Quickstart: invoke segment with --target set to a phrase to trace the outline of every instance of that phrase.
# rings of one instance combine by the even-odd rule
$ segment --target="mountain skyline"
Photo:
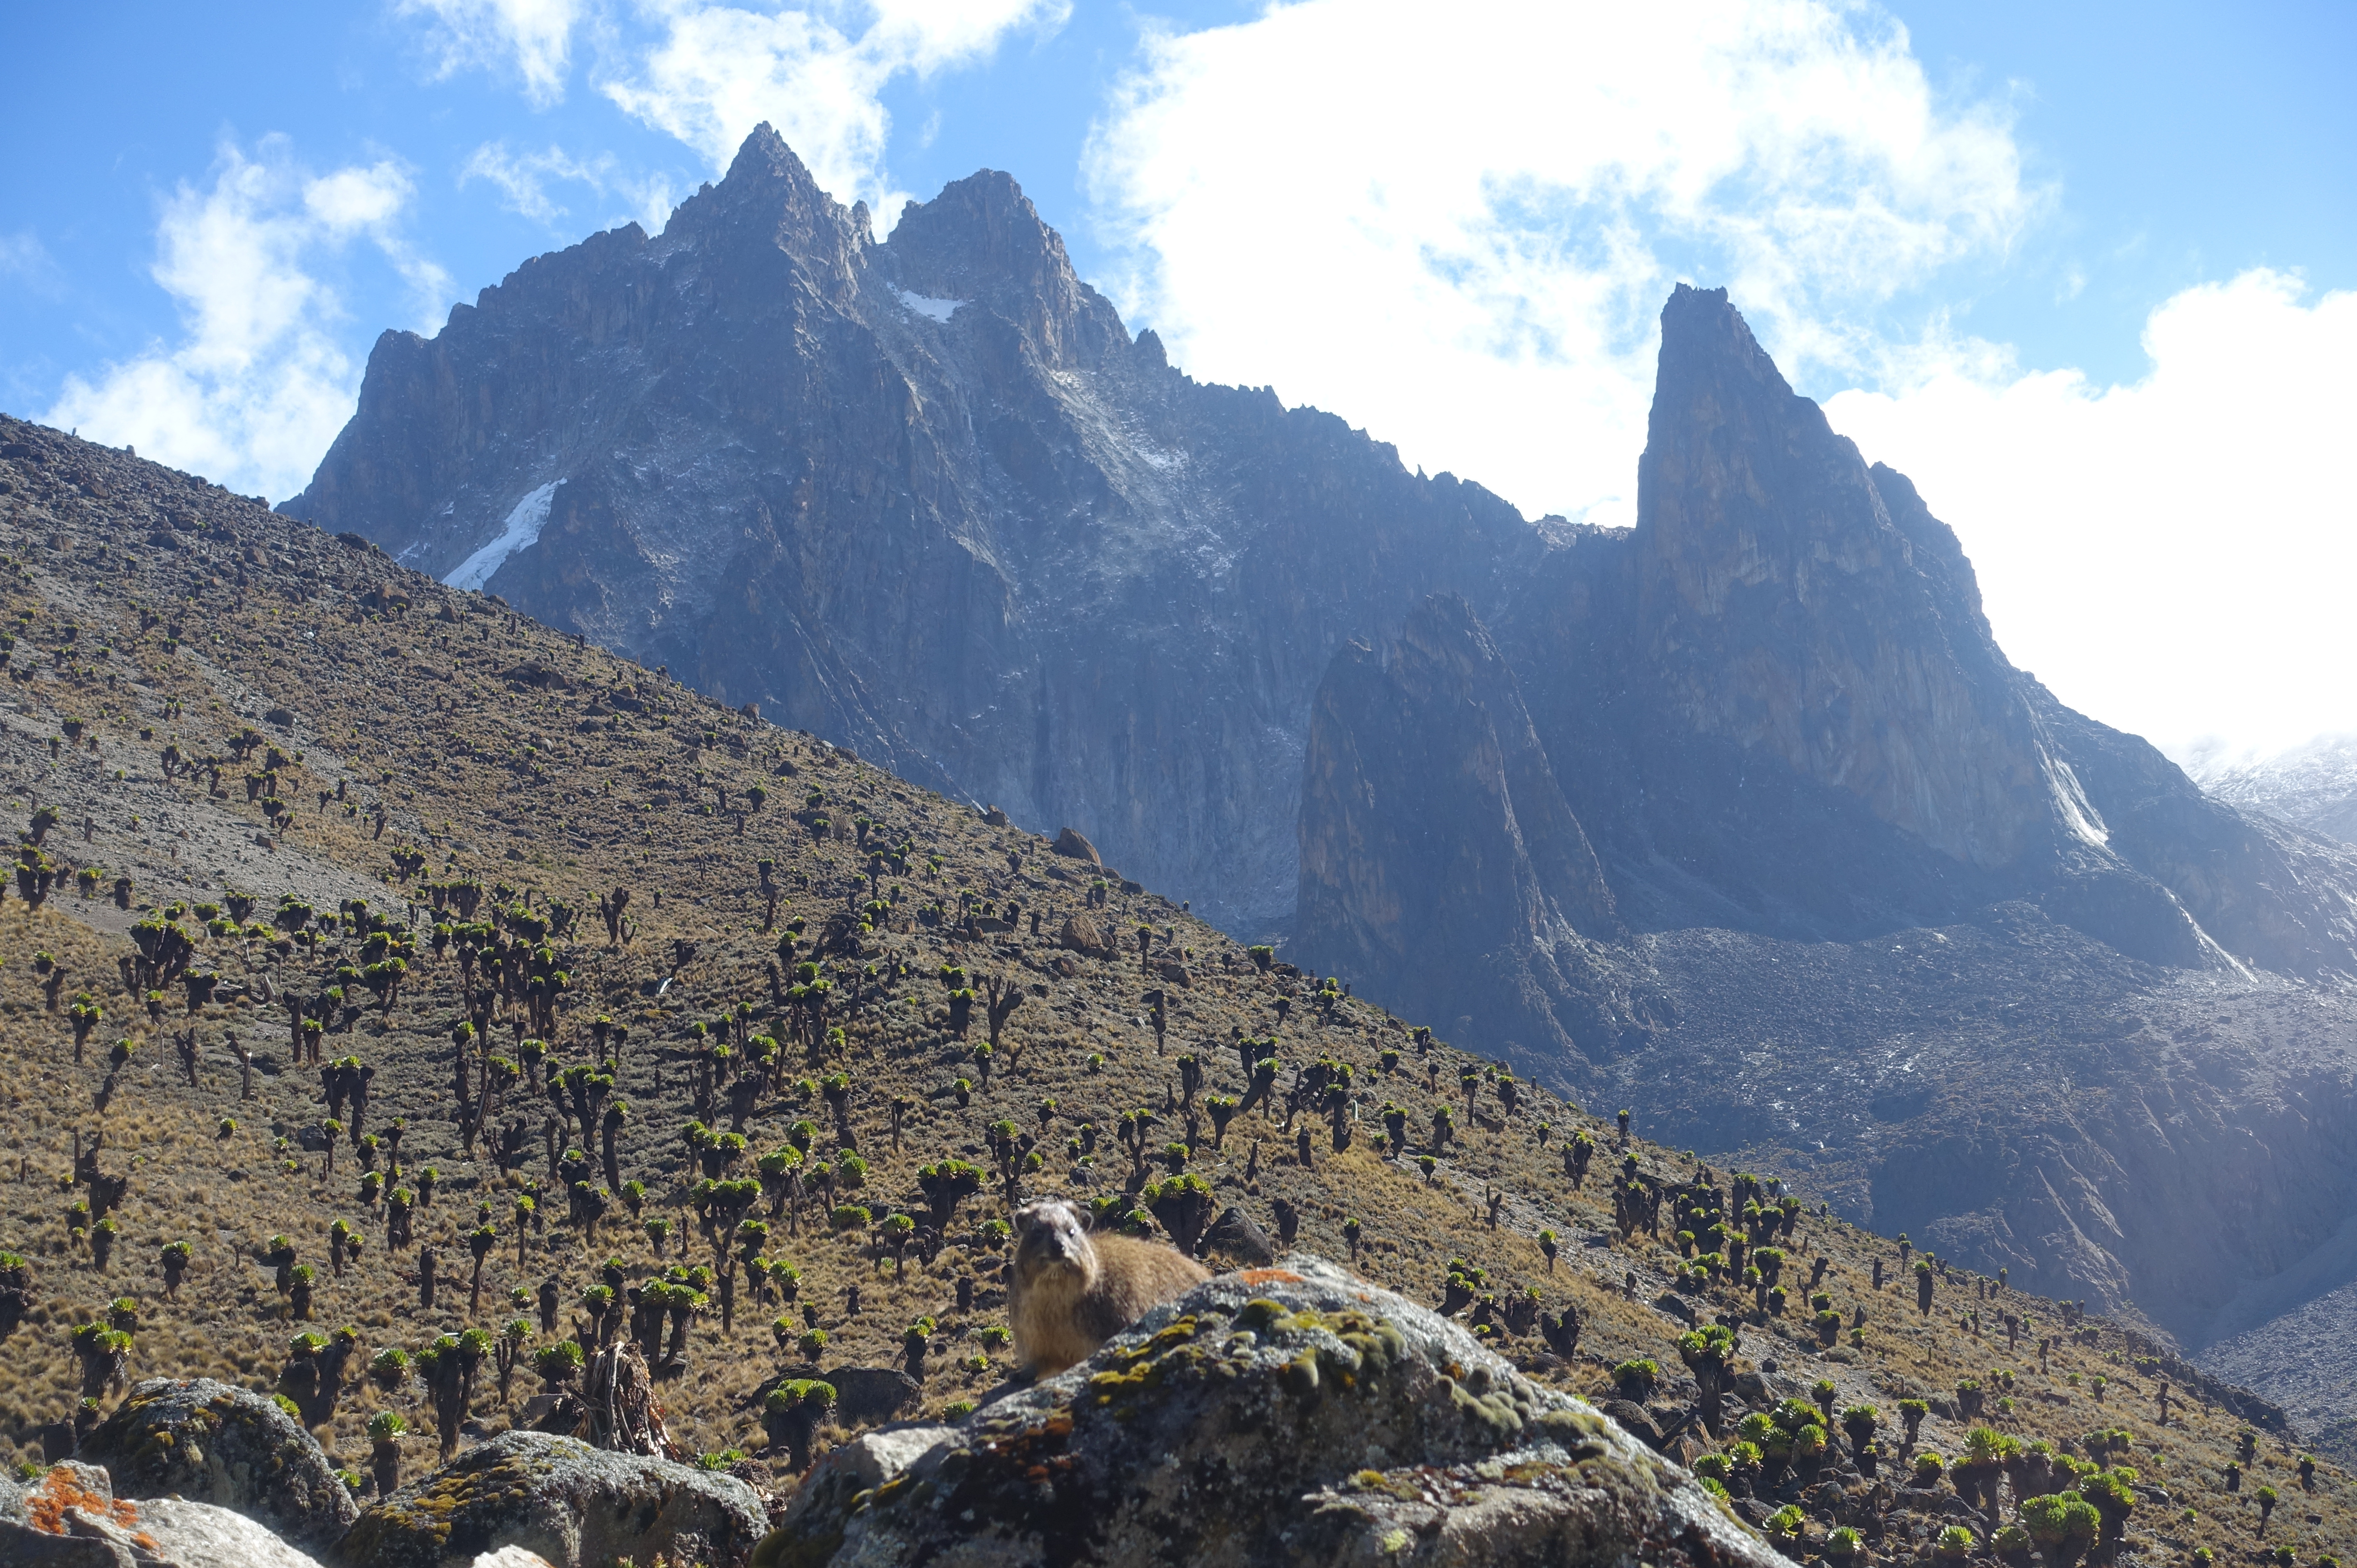
[[[141,28],[45,16],[33,47],[63,67],[102,54],[124,107],[99,124],[45,78],[12,102],[12,135],[44,153],[0,176],[0,403],[282,498],[300,487],[352,404],[365,343],[384,322],[428,328],[520,256],[637,216],[650,231],[766,116],[846,202],[864,196],[888,238],[902,199],[988,166],[1021,177],[1090,278],[1189,371],[1341,414],[1425,468],[1471,477],[1526,511],[1627,521],[1649,374],[1652,308],[1674,282],[1731,285],[1795,384],[1869,451],[1945,498],[2007,645],[2052,689],[2185,757],[2203,736],[2271,751],[2357,722],[2330,680],[2330,584],[2346,573],[2347,498],[2317,457],[2349,415],[2332,364],[2351,351],[2349,110],[2316,82],[2349,18],[2323,10],[2026,18],[2015,13],[1729,5],[1672,34],[1596,9],[1501,7],[1410,46],[1415,16],[1378,3],[1180,7],[1154,27],[1099,10],[1007,1],[931,13],[699,5],[634,13],[588,0],[495,5],[437,0],[321,17],[293,12]],[[1585,70],[1518,92],[1498,63],[1568,59]],[[240,113],[262,71],[269,108]]]

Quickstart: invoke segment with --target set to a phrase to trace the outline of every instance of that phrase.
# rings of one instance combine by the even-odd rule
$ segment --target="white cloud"
[[[317,263],[356,239],[370,241],[405,281],[421,320],[429,326],[449,296],[448,276],[409,246],[397,226],[414,192],[407,170],[391,159],[313,177],[296,164],[285,138],[270,137],[249,157],[233,146],[222,147],[210,191],[181,185],[164,204],[152,276],[178,304],[185,329],[178,345],[156,343],[129,360],[110,365],[93,380],[70,375],[46,421],[113,444],[133,444],[145,456],[278,499],[299,489],[354,405],[360,371],[332,329],[343,314],[335,290],[318,275]]]
[[[573,33],[588,10],[583,0],[397,0],[397,13],[432,17],[431,41],[439,57],[439,71],[444,77],[468,67],[495,70],[512,65],[530,103],[545,109],[564,99]]]
[[[716,174],[725,170],[753,127],[767,120],[788,140],[823,188],[845,202],[865,199],[888,224],[908,194],[893,185],[886,165],[891,119],[880,95],[897,76],[924,78],[985,60],[1009,34],[1021,30],[1053,31],[1069,16],[1071,0],[819,0],[802,5],[708,4],[694,0],[397,0],[401,14],[430,18],[429,37],[444,75],[468,66],[514,71],[532,103],[544,108],[562,99],[576,35],[594,38],[597,56],[591,75],[602,93],[625,113],[695,150]],[[666,181],[622,177],[609,156],[577,161],[553,145],[545,154],[515,154],[497,141],[477,148],[461,177],[498,185],[515,211],[545,225],[569,214],[547,188],[552,182],[580,181],[598,195],[621,193],[651,231],[667,219],[671,192]]]
[[[2143,339],[2152,368],[2133,384],[2096,387],[2077,371],[2023,373],[1986,344],[1933,342],[1906,359],[1893,392],[1846,392],[1827,401],[1827,415],[1869,456],[1910,474],[1935,512],[1956,528],[1978,571],[1991,620],[2009,654],[2073,706],[2183,754],[2207,736],[2239,748],[2280,749],[2330,730],[2357,730],[2357,695],[2349,686],[2350,585],[2357,580],[2357,502],[2340,470],[2357,419],[2357,393],[2341,369],[2357,358],[2357,293],[2330,293],[2311,302],[2298,277],[2263,269],[2178,294],[2151,315]]]
[[[548,190],[550,183],[580,183],[602,201],[610,192],[626,203],[628,219],[638,220],[651,233],[662,231],[673,204],[670,182],[661,176],[634,177],[626,172],[611,152],[585,159],[573,157],[553,143],[544,152],[513,152],[501,141],[479,145],[460,170],[460,188],[479,179],[494,186],[505,195],[503,205],[532,221],[552,228],[571,214]]]
[[[879,96],[891,79],[907,72],[921,78],[985,59],[1008,33],[1026,27],[1054,28],[1069,15],[1069,0],[888,0],[768,11],[657,0],[641,8],[663,31],[627,69],[602,83],[602,91],[623,111],[697,150],[716,172],[726,168],[748,132],[767,120],[808,165],[820,185],[844,202],[864,199],[888,222],[906,195],[891,186],[885,162],[890,118]]]
[[[1652,380],[1655,311],[1687,261],[1713,269],[1695,281],[1727,284],[1785,364],[1857,362],[1867,339],[1856,317],[1962,258],[2000,253],[2037,209],[2001,106],[1941,104],[1896,25],[1833,0],[1728,0],[1676,7],[1520,0],[1452,7],[1446,21],[1407,0],[1305,0],[1238,26],[1147,38],[1145,61],[1093,134],[1086,168],[1112,238],[1135,264],[1117,294],[1199,376],[1275,385],[1286,399],[1332,408],[1401,445],[1406,459],[1478,478],[1525,507],[1628,521]]]

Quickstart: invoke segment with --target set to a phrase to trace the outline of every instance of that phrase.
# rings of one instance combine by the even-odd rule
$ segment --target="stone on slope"
[[[250,1517],[211,1505],[170,1498],[132,1502],[116,1497],[107,1470],[89,1464],[67,1462],[54,1466],[28,1488],[0,1479],[0,1562],[12,1565],[86,1565],[100,1568],[319,1568],[316,1559],[294,1548]]]
[[[644,1564],[659,1553],[670,1561],[725,1568],[742,1563],[767,1527],[766,1514],[756,1493],[740,1479],[663,1460],[602,1451],[575,1438],[528,1432],[511,1432],[461,1453],[450,1465],[422,1477],[365,1510],[332,1556],[351,1568],[466,1568],[486,1552],[514,1546],[536,1553],[556,1568],[594,1568],[626,1559]]]
[[[885,1568],[927,1562],[1130,1565],[1391,1563],[1770,1565],[1780,1561],[1691,1477],[1578,1400],[1531,1383],[1454,1323],[1318,1258],[1295,1253],[1280,1267],[1221,1275],[1154,1311],[1078,1368],[988,1403],[958,1427],[886,1429],[832,1452],[812,1474],[755,1563]]]
[[[113,1499],[107,1472],[95,1466],[66,1460],[55,1465],[28,1487],[0,1477],[0,1563],[34,1568],[133,1568],[135,1549],[115,1540],[113,1533],[135,1516]]]
[[[137,1383],[83,1447],[81,1457],[108,1468],[117,1498],[147,1498],[174,1496],[230,1509],[255,1520],[292,1542],[320,1551],[340,1538],[358,1514],[357,1507],[316,1439],[272,1399],[212,1380],[150,1379]]]
[[[820,1378],[838,1391],[834,1418],[846,1427],[875,1423],[888,1420],[920,1401],[921,1386],[906,1373],[891,1368],[839,1367],[822,1373]]]
[[[1205,1256],[1227,1258],[1243,1264],[1265,1264],[1273,1262],[1276,1253],[1267,1235],[1243,1208],[1232,1206],[1222,1210],[1204,1234],[1199,1251]]]

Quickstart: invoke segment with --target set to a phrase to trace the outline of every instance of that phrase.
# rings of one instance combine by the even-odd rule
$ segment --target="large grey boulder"
[[[1257,1564],[1608,1564],[1677,1563],[1690,1568],[1770,1568],[1782,1563],[1691,1477],[1577,1399],[1531,1383],[1454,1323],[1318,1258],[1294,1254],[1280,1266],[1222,1275],[1161,1306],[1078,1368],[985,1405],[960,1426],[886,1428],[830,1453],[813,1472],[756,1563],[887,1568],[920,1563]]]
[[[58,1465],[25,1487],[0,1479],[0,1562],[16,1568],[37,1564],[65,1568],[319,1568],[317,1562],[245,1515],[211,1505],[172,1498],[131,1501],[115,1497],[107,1470],[70,1461]]]
[[[295,1544],[317,1552],[339,1540],[357,1517],[358,1508],[319,1444],[305,1428],[268,1397],[210,1379],[152,1379],[138,1382],[82,1447],[79,1457],[107,1467],[118,1498],[178,1498],[231,1509],[263,1524]]]
[[[321,1568],[317,1558],[299,1550],[247,1516],[213,1505],[169,1498],[141,1500],[132,1505],[137,1516],[136,1531],[155,1542],[152,1550],[159,1563],[178,1568]]]
[[[608,1452],[574,1438],[531,1432],[511,1432],[474,1448],[363,1511],[331,1558],[352,1568],[468,1568],[483,1553],[511,1546],[535,1553],[557,1568],[598,1568],[625,1559],[644,1564],[660,1553],[668,1561],[724,1568],[744,1562],[767,1528],[767,1514],[753,1489],[737,1478],[659,1459]]]

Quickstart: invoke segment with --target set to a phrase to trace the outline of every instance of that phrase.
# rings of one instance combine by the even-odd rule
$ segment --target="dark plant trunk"
[[[389,1498],[399,1487],[400,1444],[396,1438],[374,1442],[371,1451],[371,1466],[377,1498]]]

